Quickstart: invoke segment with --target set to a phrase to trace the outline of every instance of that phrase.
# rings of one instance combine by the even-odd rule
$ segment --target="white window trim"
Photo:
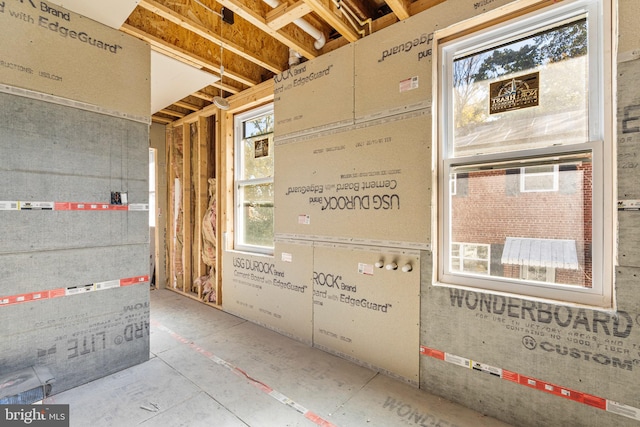
[[[434,177],[439,184],[434,196],[434,203],[437,207],[438,221],[434,221],[434,260],[435,264],[433,282],[437,286],[460,287],[483,292],[494,292],[511,296],[571,304],[584,304],[606,309],[615,309],[614,289],[615,231],[615,201],[617,197],[613,168],[616,156],[615,148],[613,99],[614,75],[615,29],[614,11],[611,0],[603,0],[596,2],[589,0],[568,0],[561,3],[545,7],[548,3],[542,0],[521,0],[435,32],[433,46],[436,57],[433,63],[434,106],[433,113],[433,138],[438,148],[434,153],[435,170]],[[593,233],[592,240],[593,280],[594,287],[590,289],[553,284],[549,286],[543,283],[532,286],[495,277],[489,279],[458,277],[453,280],[445,273],[445,260],[450,252],[449,245],[445,243],[444,235],[450,224],[444,206],[448,203],[446,190],[449,184],[449,173],[452,160],[447,158],[447,144],[443,143],[452,131],[452,125],[447,119],[453,114],[453,102],[447,103],[442,88],[447,82],[442,44],[465,37],[486,28],[488,23],[506,30],[516,30],[528,16],[526,11],[542,9],[542,14],[552,10],[580,7],[590,4],[598,9],[595,15],[591,14],[588,20],[589,30],[593,34],[595,24],[592,16],[599,16],[601,25],[596,40],[598,53],[590,56],[589,69],[599,70],[601,78],[588,80],[595,86],[588,89],[599,96],[590,96],[589,133],[593,142],[580,145],[592,150],[593,158],[601,160],[593,166]],[[490,43],[493,31],[484,31],[486,43]],[[553,154],[553,147],[539,151]],[[599,141],[593,140],[595,134],[600,134]],[[476,157],[470,164],[482,162]],[[563,147],[562,152],[567,152],[570,147]],[[455,165],[464,164],[458,158]],[[510,19],[521,15],[521,19]]]
[[[238,173],[243,169],[243,156],[240,155],[239,148],[244,138],[244,130],[242,126],[244,122],[273,112],[274,108],[273,104],[268,104],[263,106],[234,116],[234,162],[235,166],[234,177],[234,250],[262,254],[272,255],[274,251],[274,245],[268,247],[266,246],[250,245],[242,243],[244,236],[244,225],[242,222],[242,215],[238,213],[241,208],[239,205],[239,187],[249,185],[256,185],[274,183],[274,176],[254,179],[238,179]],[[253,140],[259,136],[249,137]],[[274,149],[272,144],[270,150]]]

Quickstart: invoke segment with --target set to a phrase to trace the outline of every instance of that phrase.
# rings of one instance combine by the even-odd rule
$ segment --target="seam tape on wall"
[[[470,369],[490,374],[497,377],[548,393],[620,415],[636,420],[640,420],[640,409],[599,397],[560,386],[537,379],[499,368],[437,350],[420,345],[420,354],[444,361]]]
[[[89,284],[36,292],[0,297],[0,307],[41,300],[67,296],[119,287],[132,286],[130,285],[145,283],[149,281],[149,275],[144,276],[139,276]]]

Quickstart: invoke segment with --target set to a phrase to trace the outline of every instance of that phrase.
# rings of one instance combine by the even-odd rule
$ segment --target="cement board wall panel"
[[[149,355],[149,287],[145,284],[133,286],[18,305],[1,308],[4,326],[0,334],[0,340],[3,344],[3,372],[11,372],[25,366],[47,366],[55,378],[53,393],[59,392],[147,360]]]
[[[405,117],[399,116],[392,120],[371,121],[366,125],[352,127],[292,143],[276,145],[276,166],[278,177],[275,183],[276,220],[275,225],[276,235],[284,237],[388,245],[403,247],[426,247],[430,244],[431,172],[430,116],[423,111],[413,113]]]
[[[3,3],[0,15],[0,26],[6,34],[20,35],[20,37],[1,37],[0,46],[4,62],[13,66],[0,68],[0,82],[6,84],[94,105],[147,120],[150,113],[150,49],[147,43],[46,1],[37,1]]]
[[[148,243],[143,244],[116,246],[97,246],[90,248],[80,248],[26,253],[22,252],[0,254],[0,277],[2,277],[2,296],[7,296],[53,289],[64,288],[145,275],[149,275],[149,248]]]
[[[379,370],[413,384],[418,385],[418,353],[416,349],[419,344],[420,276],[418,252],[378,247],[374,248],[352,247],[317,243],[314,250],[313,279],[313,313],[314,345]],[[395,262],[397,269],[390,269],[384,267]],[[411,265],[412,271],[405,272],[402,268]],[[383,268],[375,265],[382,261]]]
[[[353,48],[350,44],[339,49],[312,60],[293,67],[274,77],[274,95],[275,135],[276,139],[303,134],[353,123],[354,101],[353,88],[354,84],[353,63]]]
[[[3,219],[0,223],[0,234],[4,236],[0,244],[0,253],[44,251],[44,250],[71,249],[109,245],[140,244],[147,244],[149,240],[148,221],[148,212],[106,211],[13,211],[3,212]]]
[[[223,306],[224,310],[303,342],[311,344],[312,338],[312,286],[313,246],[307,242],[296,242],[276,241],[273,256],[257,256],[244,253],[228,251],[224,253],[223,261],[227,279],[223,282]]]
[[[489,2],[481,2],[466,0],[448,0],[364,38],[355,43],[355,121],[362,121],[428,107],[432,105],[432,50],[433,32],[460,21],[509,3],[511,0],[493,0]]]
[[[620,402],[633,406],[635,402],[633,397],[640,392],[634,378],[640,366],[640,351],[636,344],[640,338],[638,323],[639,303],[630,301],[614,313],[560,304],[482,293],[464,289],[444,287],[429,287],[423,300],[423,312],[439,313],[422,323],[421,344],[466,359],[514,372],[569,389]],[[499,383],[489,389],[486,383],[490,375],[424,356],[421,360],[421,387],[432,389],[448,398],[462,401],[474,408],[499,417],[504,407],[496,398],[503,386]],[[504,419],[537,420],[526,425],[541,425],[560,424],[570,419],[577,425],[602,425],[620,421],[622,426],[627,422],[618,416],[600,411],[595,416],[586,406],[553,396],[540,396],[545,394],[519,385],[509,396],[500,395],[513,403],[520,399],[543,404],[550,409],[541,414],[534,403],[518,407],[518,413]],[[459,397],[459,388],[462,383],[469,385],[471,396]],[[635,278],[627,273],[628,283],[618,284],[628,293]]]
[[[617,127],[618,142],[617,147],[617,174],[618,200],[640,200],[640,92],[632,89],[637,87],[637,83],[640,78],[640,59],[636,59],[619,63],[617,81],[618,88],[617,93],[618,100],[617,109],[617,116],[618,120]]]
[[[638,26],[638,16],[640,16],[640,3],[631,1],[620,0],[614,3],[617,9],[617,13],[616,17],[618,21],[619,33],[617,40],[619,53],[624,54],[634,52],[634,58],[640,58],[640,46],[638,42],[640,39],[640,26]]]
[[[640,238],[640,229],[638,226],[640,223],[640,210],[631,210],[618,212],[618,265],[629,267],[640,267]]]

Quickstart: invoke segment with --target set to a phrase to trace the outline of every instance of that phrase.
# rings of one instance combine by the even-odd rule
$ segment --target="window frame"
[[[541,0],[520,0],[505,8],[493,11],[434,33],[434,95],[434,139],[437,143],[434,152],[438,189],[433,201],[437,204],[438,220],[434,226],[435,246],[434,285],[460,287],[480,291],[498,292],[519,297],[559,301],[563,303],[582,304],[610,309],[614,308],[613,287],[613,265],[615,258],[614,233],[615,191],[603,191],[604,188],[615,190],[613,168],[615,156],[612,98],[613,66],[612,9],[611,0],[570,0],[553,5]],[[448,73],[455,57],[480,51],[501,43],[492,41],[499,37],[503,40],[533,33],[546,22],[560,16],[575,16],[579,10],[588,12],[587,27],[590,35],[588,45],[589,95],[588,112],[588,138],[584,143],[567,146],[554,146],[527,150],[527,156],[551,157],[566,153],[591,152],[593,161],[592,240],[592,259],[593,271],[592,288],[587,288],[556,284],[526,282],[494,276],[488,278],[457,275],[453,272],[447,260],[451,253],[449,234],[451,223],[451,197],[448,193],[450,177],[454,167],[476,165],[519,158],[506,152],[455,157],[450,154],[454,120],[453,115],[452,77]]]
[[[274,252],[274,243],[272,242],[271,246],[264,246],[247,244],[244,239],[246,230],[243,222],[243,218],[240,193],[242,188],[252,186],[268,184],[274,185],[274,180],[275,166],[270,177],[252,178],[247,178],[243,176],[244,172],[244,140],[249,139],[254,140],[262,138],[269,138],[273,139],[273,132],[264,133],[259,135],[253,135],[245,138],[245,123],[254,119],[274,113],[274,104],[270,103],[242,113],[234,116],[234,231],[234,250],[260,254],[272,255]],[[271,155],[274,155],[273,151],[274,145],[270,144]]]

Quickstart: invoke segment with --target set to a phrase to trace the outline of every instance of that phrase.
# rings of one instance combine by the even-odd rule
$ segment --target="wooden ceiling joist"
[[[120,29],[124,32],[133,35],[149,43],[153,49],[157,51],[196,67],[202,69],[210,71],[215,71],[218,73],[212,73],[219,76],[221,63],[213,63],[190,52],[180,48],[130,25],[125,23]],[[239,83],[250,87],[256,85],[258,82],[249,79],[230,70],[225,65],[224,77],[235,81]]]
[[[293,22],[297,19],[301,18],[311,12],[309,5],[302,0],[300,0],[293,4],[284,3],[268,12],[266,18],[267,25],[274,30],[278,30]]]
[[[385,0],[387,4],[398,18],[398,19],[402,20],[406,19],[411,16],[409,9],[409,0]]]
[[[185,117],[184,116],[187,114],[176,111],[168,109],[163,109],[158,112],[159,113],[179,118]]]
[[[228,51],[222,51],[219,46],[174,23],[156,15],[141,7],[136,7],[121,29],[126,30],[147,41],[153,46],[170,51],[189,61],[199,63],[200,67],[218,74],[223,63],[225,75],[247,86],[252,86],[273,74],[260,66]],[[282,52],[288,54],[286,47],[282,46]]]
[[[210,95],[201,91],[199,91],[192,94],[195,97],[205,100],[209,102],[213,102],[214,98],[214,95]]]
[[[213,101],[215,96],[223,96],[231,103],[227,114],[240,112],[273,99],[273,74],[286,70],[290,48],[307,59],[315,58],[423,11],[441,3],[446,0],[138,0],[138,4],[122,27],[122,31],[148,42],[153,50],[218,77],[223,73],[223,79],[215,81],[152,115],[152,122],[166,124],[189,123],[199,117],[221,113]],[[314,46],[315,38],[306,32],[312,29],[301,29],[299,18],[320,31],[328,39],[324,47],[317,51]],[[233,25],[221,20],[222,6],[234,13]],[[382,8],[386,14],[379,14]]]
[[[201,107],[196,105],[192,104],[182,101],[176,101],[178,102],[174,102],[173,106],[174,105],[178,107],[193,111],[197,111],[201,109]]]
[[[318,56],[319,52],[315,49],[314,44],[315,40],[310,36],[291,24],[277,30],[272,29],[267,23],[266,17],[267,13],[263,8],[259,8],[248,0],[218,0],[219,3],[250,23],[260,30],[279,41],[291,49],[295,50],[308,59],[312,59]],[[265,4],[266,8],[270,7]]]
[[[317,14],[346,39],[350,42],[355,42],[360,38],[358,32],[347,22],[340,16],[334,12],[334,6],[332,6],[332,0],[304,0],[316,14]]]
[[[161,116],[153,115],[152,118],[152,122],[158,123],[161,124],[169,124],[173,122],[174,120],[170,118],[162,117]]]
[[[214,31],[195,21],[182,15],[174,10],[154,0],[141,0],[137,5],[161,17],[218,45],[222,45],[224,49],[231,52],[275,73],[281,73],[284,69],[284,64],[273,61],[273,56],[269,57],[269,53],[273,50],[267,48],[257,51],[253,51],[246,45],[240,45],[230,40],[221,38],[220,34],[220,30]]]

